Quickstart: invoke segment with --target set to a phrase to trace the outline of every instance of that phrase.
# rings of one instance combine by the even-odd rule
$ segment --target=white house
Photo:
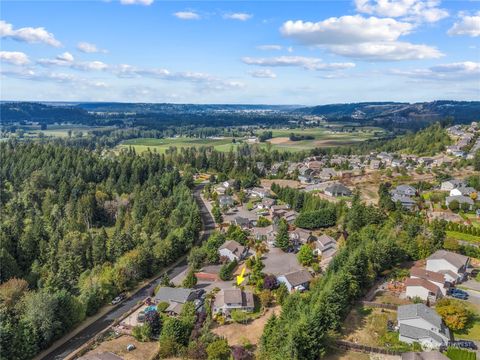
[[[251,196],[257,197],[262,199],[270,195],[270,191],[266,189],[258,187],[255,187],[251,189],[250,188],[249,192]]]
[[[325,259],[331,257],[336,253],[337,249],[337,243],[335,239],[325,234],[322,234],[314,243],[315,248],[314,248],[313,252],[318,256],[318,255],[323,256],[321,257]]]
[[[417,297],[425,301],[435,302],[435,301],[443,296],[443,295],[439,287],[435,284],[425,279],[419,278],[409,278],[405,280],[406,292],[406,296],[411,299]]]
[[[233,240],[228,240],[230,241],[227,241],[219,247],[218,251],[220,256],[226,257],[231,261],[235,261],[233,260],[239,261],[243,259],[246,255],[247,253],[247,248],[246,248],[237,242]]]
[[[279,283],[284,283],[289,291],[289,292],[298,291],[303,291],[307,289],[312,278],[311,274],[305,270],[301,270],[293,272],[287,274],[281,275],[276,278]]]
[[[465,182],[463,180],[451,179],[453,180],[448,180],[441,183],[441,190],[444,191],[450,191],[456,188],[465,186]]]
[[[438,287],[443,295],[446,295],[447,289],[449,285],[445,278],[444,274],[431,271],[427,270],[417,267],[413,267],[410,271],[410,278],[422,279],[426,280],[432,283]]]
[[[415,342],[420,343],[425,348],[429,348],[433,349],[438,348],[443,345],[447,345],[452,339],[451,333],[447,326],[443,323],[442,318],[432,309],[423,304],[411,304],[409,305],[398,306],[397,317],[400,335],[398,340],[411,344]]]
[[[226,315],[230,315],[232,310],[254,311],[254,301],[253,294],[247,291],[243,291],[240,289],[227,289],[221,291],[215,295],[215,301],[214,299],[212,310],[214,314],[220,313]]]
[[[426,266],[426,270],[427,270],[444,274],[450,278],[455,278],[455,282],[463,280],[466,274],[466,270],[468,266],[469,262],[469,258],[466,256],[458,254],[444,250],[439,250],[427,258]]]

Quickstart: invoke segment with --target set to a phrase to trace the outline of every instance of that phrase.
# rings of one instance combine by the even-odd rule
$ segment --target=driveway
[[[263,255],[262,260],[265,266],[262,271],[266,274],[272,274],[276,276],[295,271],[303,269],[303,267],[299,264],[295,253],[285,253],[280,249],[269,245],[269,252]]]

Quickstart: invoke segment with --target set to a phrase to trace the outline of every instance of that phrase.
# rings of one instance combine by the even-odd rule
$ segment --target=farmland
[[[318,147],[329,147],[347,145],[373,138],[383,131],[378,128],[366,127],[350,132],[335,132],[321,127],[304,129],[300,128],[288,129],[265,129],[256,132],[272,131],[273,138],[263,143],[259,143],[258,146],[265,147],[271,146],[271,148],[281,151],[290,151],[294,152],[308,150]],[[226,152],[242,143],[247,142],[245,138],[218,137],[214,138],[205,138],[178,137],[161,139],[147,138],[143,138],[126,140],[119,145],[119,148],[132,147],[138,152],[143,152],[147,150],[156,151],[162,153],[171,147],[183,148],[190,147],[212,146],[218,151]],[[299,135],[310,135],[314,139],[295,141],[291,141],[288,136],[292,133]]]

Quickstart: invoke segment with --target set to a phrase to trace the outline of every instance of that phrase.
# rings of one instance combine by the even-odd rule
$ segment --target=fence
[[[392,310],[396,310],[398,309],[398,305],[390,304],[386,304],[373,302],[367,301],[360,301],[360,303],[361,305],[370,307],[387,309]]]
[[[336,340],[335,343],[336,347],[342,349],[349,350],[357,352],[370,353],[375,353],[389,355],[399,355],[402,353],[398,351],[397,351],[380,348],[363,345],[343,340]]]

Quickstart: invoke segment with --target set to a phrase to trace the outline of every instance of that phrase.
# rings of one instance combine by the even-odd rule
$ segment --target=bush
[[[301,246],[299,251],[297,255],[297,258],[300,264],[304,266],[310,266],[314,261],[314,254],[312,250],[308,245],[305,244]]]
[[[158,313],[162,313],[169,307],[169,303],[167,302],[160,302],[157,306],[157,311]]]
[[[298,215],[295,222],[296,226],[307,229],[313,229],[334,226],[336,221],[336,213],[334,208],[319,209],[321,210],[303,212]]]
[[[261,304],[264,308],[266,308],[270,307],[274,299],[272,291],[268,290],[262,290],[259,296]]]
[[[242,310],[232,310],[230,314],[233,321],[237,323],[245,323],[249,321],[250,319],[250,317],[248,313]]]
[[[174,337],[164,337],[159,339],[159,346],[158,357],[161,358],[167,358],[171,357],[176,356],[176,355],[180,348],[180,345],[176,342]]]
[[[137,341],[142,342],[146,342],[150,340],[151,336],[151,330],[149,325],[145,324],[141,325],[138,325],[133,328],[132,333],[133,336]]]
[[[214,341],[208,345],[206,350],[208,355],[208,359],[211,360],[229,360],[230,358],[231,352],[227,340],[223,339],[219,339]]]
[[[257,221],[256,227],[266,227],[270,225],[271,225],[271,221],[268,219],[262,216],[261,215]]]
[[[454,360],[476,360],[476,356],[475,352],[473,352],[463,349],[451,347],[450,346],[447,350],[446,355],[449,359]]]
[[[219,276],[221,280],[226,281],[228,281],[232,279],[232,275],[237,265],[237,261],[235,259],[234,261],[224,264],[221,268],[219,272]]]
[[[265,275],[264,279],[263,284],[264,289],[271,290],[273,290],[277,288],[278,287],[278,283],[277,278],[273,275]]]

